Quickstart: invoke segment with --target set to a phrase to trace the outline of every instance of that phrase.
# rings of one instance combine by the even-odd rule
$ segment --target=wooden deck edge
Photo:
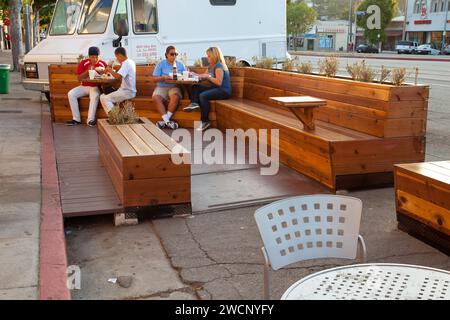
[[[342,189],[351,190],[357,189],[360,190],[385,187],[392,187],[394,184],[394,175],[392,171],[390,172],[368,173],[364,174],[360,174],[340,175],[336,176],[336,190],[344,190]]]
[[[71,300],[71,294],[67,284],[67,256],[64,232],[64,226],[60,198],[60,194],[53,136],[52,121],[50,112],[45,105],[42,107],[41,128],[41,175],[42,179],[41,212],[40,238],[39,245],[40,249],[39,258],[39,300]]]
[[[409,216],[397,211],[397,216],[398,226],[399,230],[403,231],[416,238],[430,245],[444,253],[450,256],[450,236],[416,220]]]

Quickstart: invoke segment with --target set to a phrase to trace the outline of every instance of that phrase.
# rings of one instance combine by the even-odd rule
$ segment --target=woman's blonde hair
[[[210,54],[212,58],[212,59],[215,63],[210,67],[214,67],[219,63],[221,63],[226,71],[227,70],[228,70],[227,64],[221,51],[220,48],[216,47],[209,47],[206,52]]]

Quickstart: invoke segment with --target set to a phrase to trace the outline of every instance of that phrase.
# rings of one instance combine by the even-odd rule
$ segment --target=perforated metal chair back
[[[287,265],[300,261],[319,258],[336,258],[355,259],[357,254],[359,230],[362,210],[362,201],[352,197],[333,195],[312,195],[294,197],[274,202],[255,211],[255,219],[260,232],[269,261],[273,269],[277,270]]]

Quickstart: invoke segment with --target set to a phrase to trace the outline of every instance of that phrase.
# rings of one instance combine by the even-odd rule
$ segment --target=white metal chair
[[[361,246],[362,262],[366,262],[366,246],[363,238],[359,233],[360,222],[362,210],[362,201],[352,197],[333,195],[310,195],[293,197],[274,202],[255,211],[255,219],[264,244],[262,251],[265,260],[264,271],[264,299],[270,299],[270,286],[269,267],[276,270],[296,262],[320,258],[333,258],[356,259],[358,251],[358,242]]]

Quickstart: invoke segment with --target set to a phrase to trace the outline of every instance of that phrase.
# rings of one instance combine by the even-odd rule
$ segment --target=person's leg
[[[194,85],[192,86],[191,95],[191,103],[201,104],[200,103],[199,95],[203,92],[211,89],[212,88],[207,86],[201,85]]]
[[[81,115],[80,115],[78,99],[82,97],[90,95],[89,94],[89,87],[82,86],[78,86],[69,91],[68,94],[69,104],[71,109],[73,121],[74,120],[78,122],[81,122]]]
[[[159,95],[154,95],[153,98],[152,98],[155,104],[155,106],[157,110],[160,114],[162,117],[165,113],[166,115],[166,106],[165,106],[163,97]]]
[[[89,124],[90,121],[95,121],[96,119],[96,112],[98,105],[100,95],[100,91],[98,87],[91,87],[89,92],[90,100],[88,116],[87,123]]]
[[[169,112],[172,114],[176,111],[179,105],[180,99],[181,101],[182,95],[181,90],[177,87],[175,88],[171,88],[168,93],[169,94],[169,98],[168,111]]]
[[[202,92],[199,96],[201,111],[201,121],[204,122],[209,122],[209,118],[208,117],[210,109],[210,100],[220,100],[229,98],[230,95],[219,89],[215,88],[216,89],[212,89]]]
[[[104,94],[100,96],[100,101],[106,113],[108,114],[111,109],[113,108],[115,103],[119,103],[126,100],[134,98],[134,94],[131,93],[121,89],[118,90],[107,95],[104,95]]]

